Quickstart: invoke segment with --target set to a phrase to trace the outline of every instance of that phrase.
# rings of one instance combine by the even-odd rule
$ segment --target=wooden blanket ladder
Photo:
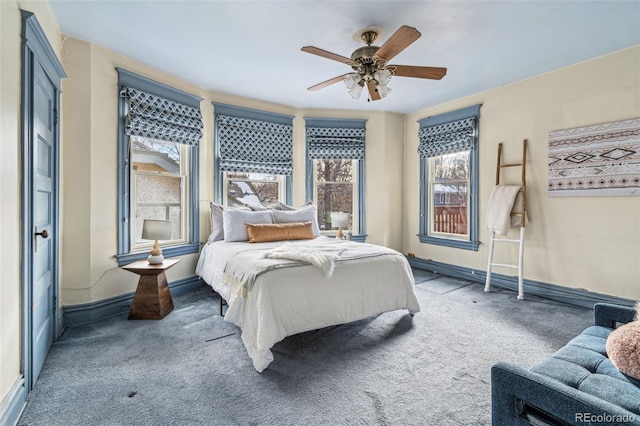
[[[495,232],[492,232],[489,250],[487,271],[484,292],[490,292],[491,271],[493,266],[512,268],[518,270],[518,300],[523,300],[524,296],[523,279],[523,264],[524,242],[526,214],[526,161],[527,141],[525,138],[522,145],[522,161],[519,163],[502,164],[502,142],[498,146],[496,177],[496,185],[500,185],[501,169],[507,167],[521,167],[521,192],[522,210],[519,212],[512,212],[511,216],[520,216],[520,235],[519,239],[502,238],[496,238]],[[493,263],[494,245],[495,242],[519,243],[518,265],[498,263]]]

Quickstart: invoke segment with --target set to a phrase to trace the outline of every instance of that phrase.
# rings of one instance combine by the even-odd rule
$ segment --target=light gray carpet
[[[520,303],[513,292],[496,290],[485,294],[481,285],[415,270],[416,290],[423,310],[412,319],[402,310],[356,322],[291,336],[274,346],[275,361],[262,374],[256,373],[242,343],[238,328],[218,316],[218,298],[207,287],[174,298],[176,309],[161,321],[129,321],[123,316],[68,329],[53,346],[36,387],[30,395],[20,425],[466,425],[490,425],[490,366],[501,359],[530,367],[552,353],[593,322],[591,311],[530,296]]]

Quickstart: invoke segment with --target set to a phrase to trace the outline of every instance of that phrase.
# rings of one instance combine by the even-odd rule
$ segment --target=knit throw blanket
[[[238,293],[245,298],[252,289],[258,276],[269,271],[281,268],[311,265],[319,269],[327,279],[331,276],[335,267],[335,262],[346,248],[332,243],[324,244],[300,244],[284,243],[283,245],[273,248],[266,249],[262,248],[251,249],[240,252],[230,259],[225,266],[223,277],[224,282],[234,287]]]

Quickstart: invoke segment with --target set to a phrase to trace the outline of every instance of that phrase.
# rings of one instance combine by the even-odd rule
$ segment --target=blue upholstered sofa
[[[607,337],[615,327],[633,320],[635,309],[609,304],[595,304],[594,309],[595,325],[588,328],[549,358],[529,370],[504,362],[499,362],[492,367],[491,374],[492,406],[492,422],[493,426],[526,425],[640,425],[640,382],[621,373],[607,357],[605,347]]]

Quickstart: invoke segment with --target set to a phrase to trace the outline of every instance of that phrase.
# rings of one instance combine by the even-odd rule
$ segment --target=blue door
[[[54,251],[56,247],[54,236],[55,228],[57,191],[56,172],[57,168],[55,151],[57,116],[56,108],[58,92],[38,61],[34,61],[32,89],[33,114],[32,127],[32,149],[33,161],[31,168],[33,174],[32,181],[31,199],[33,228],[32,275],[31,341],[32,353],[32,386],[39,375],[54,338],[54,315],[55,311],[54,288],[56,269],[54,261]]]
[[[21,10],[22,20],[22,151],[21,155],[22,183],[22,252],[22,371],[27,391],[31,391],[41,371],[56,334],[62,331],[62,320],[57,302],[58,288],[59,239],[57,235],[59,206],[58,187],[59,165],[59,111],[61,88],[61,79],[67,76],[36,17],[32,12]]]

